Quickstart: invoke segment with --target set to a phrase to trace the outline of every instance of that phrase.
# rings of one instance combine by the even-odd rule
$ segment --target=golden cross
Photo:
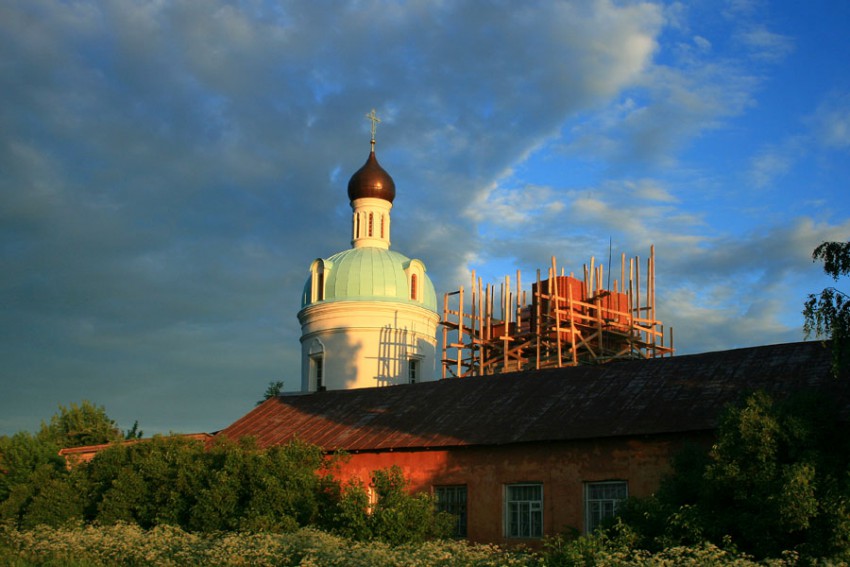
[[[372,121],[371,130],[371,142],[374,143],[375,141],[375,136],[377,124],[382,121],[377,117],[375,109],[373,108],[370,113],[366,115],[366,118]]]

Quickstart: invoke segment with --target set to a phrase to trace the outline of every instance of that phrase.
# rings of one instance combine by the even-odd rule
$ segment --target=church
[[[365,164],[352,175],[348,184],[348,196],[352,210],[351,231],[351,248],[312,262],[303,293],[298,319],[302,327],[301,392],[309,392],[405,384],[433,380],[435,375],[437,326],[439,321],[435,290],[423,262],[391,250],[391,211],[395,194],[394,180],[378,163],[375,152],[375,127],[379,121],[374,110],[368,116],[372,122],[371,150]]]
[[[372,110],[371,150],[365,164],[351,176],[347,189],[352,211],[350,249],[311,262],[298,316],[302,329],[301,392],[272,397],[217,434],[234,438],[253,436],[262,448],[299,440],[322,447],[329,454],[342,450],[349,456],[336,475],[343,481],[356,478],[368,486],[375,470],[398,465],[409,480],[411,490],[434,493],[439,507],[457,516],[456,536],[483,543],[537,545],[543,537],[574,529],[584,534],[615,513],[627,496],[650,496],[670,469],[671,458],[686,444],[710,445],[724,407],[753,391],[762,389],[779,400],[805,387],[850,402],[850,380],[832,379],[830,350],[819,342],[804,342],[684,356],[618,360],[605,364],[583,364],[513,371],[505,364],[501,374],[435,379],[438,360],[436,334],[440,323],[435,290],[423,262],[390,250],[390,215],[396,190],[392,177],[379,165],[375,151],[376,116]],[[593,309],[593,303],[580,303],[581,310]]]

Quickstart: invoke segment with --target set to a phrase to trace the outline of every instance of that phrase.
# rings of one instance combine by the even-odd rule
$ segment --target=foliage
[[[315,523],[319,515],[320,494],[323,489],[323,481],[319,473],[325,466],[322,453],[319,448],[296,441],[284,446],[277,446],[261,452],[249,439],[238,443],[222,438],[201,457],[208,472],[199,486],[198,498],[188,525],[192,529],[207,531],[219,530],[292,531],[298,527]]]
[[[548,567],[609,566],[691,566],[695,567],[716,566],[754,567],[758,565],[769,565],[773,567],[795,566],[799,557],[794,553],[785,553],[782,557],[764,562],[757,562],[750,556],[732,549],[724,549],[708,542],[701,542],[688,546],[681,545],[669,547],[652,552],[636,547],[636,534],[631,527],[619,520],[611,524],[608,530],[598,530],[594,534],[578,537],[573,533],[566,533],[546,538],[540,564]]]
[[[124,434],[124,440],[132,440],[139,439],[143,438],[143,431],[139,429],[139,424],[137,419],[133,424],[132,428],[127,430]]]
[[[758,557],[779,557],[784,550],[794,550],[807,557],[842,556],[850,551],[850,445],[839,427],[839,413],[834,405],[816,395],[801,394],[779,404],[763,393],[754,393],[741,405],[730,408],[722,419],[716,443],[706,455],[691,449],[674,462],[674,474],[664,482],[655,497],[627,503],[621,519],[635,532],[635,546],[653,551],[710,542],[728,549],[739,549]]]
[[[360,480],[349,480],[340,490],[339,497],[333,512],[324,524],[325,528],[342,537],[353,540],[366,541],[372,539],[372,530],[369,518],[369,509],[370,505],[368,492]]]
[[[506,552],[495,546],[471,545],[456,541],[429,542],[392,547],[382,542],[359,543],[309,528],[285,534],[230,532],[207,534],[192,533],[173,526],[160,526],[144,531],[138,525],[118,523],[114,525],[56,528],[41,526],[32,530],[0,532],[0,563],[12,565],[169,566],[202,565],[243,566],[270,566],[285,565],[358,567],[423,566],[451,566],[474,565],[482,567],[517,567],[541,565],[539,557],[529,554]]]
[[[428,566],[527,567],[608,566],[622,567],[717,566],[753,567],[760,565],[779,567],[798,565],[798,557],[792,552],[770,561],[756,563],[751,557],[709,544],[673,547],[654,554],[644,551],[630,549],[626,541],[601,535],[586,536],[581,538],[550,537],[541,553],[502,549],[496,546],[468,544],[462,541],[446,540],[392,546],[380,541],[365,543],[353,541],[309,528],[286,534],[228,532],[209,534],[196,534],[171,526],[160,526],[146,531],[136,525],[119,523],[111,526],[94,526],[59,528],[39,527],[32,530],[0,532],[0,563],[14,566],[37,565],[89,567],[119,565],[140,566],[144,565],[177,566],[189,565],[258,566],[287,565],[365,567],[424,567]]]
[[[162,524],[187,525],[196,498],[197,484],[205,473],[201,459],[204,453],[204,445],[198,441],[179,436],[156,436],[150,440],[128,445],[116,445],[100,453],[87,465],[83,465],[78,468],[88,478],[91,488],[86,520],[96,520],[104,522],[125,521],[135,521],[145,528]]]
[[[846,368],[850,358],[850,296],[834,287],[827,287],[818,294],[809,294],[804,306],[804,331],[807,338],[811,335],[830,338],[832,343],[833,363],[833,371],[837,375],[842,367]],[[822,260],[824,264],[824,272],[836,281],[842,276],[850,276],[850,242],[823,242],[813,252],[813,260]]]
[[[259,405],[269,399],[280,395],[283,390],[284,386],[284,381],[273,381],[269,383],[262,399],[256,402],[256,405]]]
[[[361,541],[376,540],[395,545],[410,543],[420,543],[428,540],[448,537],[452,532],[455,522],[454,516],[441,512],[437,512],[434,497],[425,493],[410,494],[409,483],[398,466],[385,469],[373,471],[371,486],[372,499],[369,490],[358,480],[351,480],[340,490],[333,514],[323,526],[339,536]]]
[[[399,467],[393,466],[387,469],[374,471],[373,482],[377,501],[368,520],[373,537],[393,545],[409,542],[421,542],[431,538],[446,537],[452,533],[455,522],[454,517],[448,514],[435,512],[436,503],[431,495],[423,493],[411,495],[407,489],[408,483]]]
[[[123,440],[124,436],[113,420],[109,418],[102,406],[97,406],[86,400],[78,405],[73,403],[68,407],[59,405],[59,412],[52,417],[49,423],[43,423],[37,437],[42,441],[52,443],[61,448],[68,448],[109,443]]]
[[[52,443],[40,440],[28,432],[19,432],[10,437],[6,436],[0,437],[0,502],[6,500],[15,486],[27,482],[32,473],[42,467],[61,469],[65,466],[63,459],[58,455],[59,447]]]
[[[368,494],[361,484],[351,481],[343,487],[332,475],[341,456],[327,458],[320,448],[297,441],[262,450],[248,437],[237,442],[221,437],[209,446],[184,436],[157,437],[114,444],[99,452],[90,463],[81,463],[68,470],[51,439],[68,440],[82,429],[73,424],[112,423],[95,407],[85,403],[82,410],[75,406],[54,418],[36,438],[25,433],[0,440],[1,455],[9,470],[2,475],[4,496],[0,504],[0,523],[15,529],[29,529],[41,525],[57,527],[87,523],[106,525],[133,523],[145,530],[168,525],[201,533],[225,531],[276,533],[293,532],[303,526],[315,526],[362,541],[376,539],[397,544],[442,536],[448,523],[444,515],[436,513],[433,500],[428,495],[410,495],[400,469],[374,472],[378,502],[370,511]],[[97,419],[78,420],[80,416],[98,415]]]

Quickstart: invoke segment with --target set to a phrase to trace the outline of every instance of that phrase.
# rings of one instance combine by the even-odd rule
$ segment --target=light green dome
[[[390,250],[377,247],[360,247],[342,251],[325,260],[315,260],[312,272],[305,285],[302,297],[302,308],[315,303],[345,300],[370,300],[399,302],[421,306],[437,313],[436,293],[432,282],[425,272],[424,264],[418,260],[412,260],[402,254]],[[311,295],[313,288],[313,278],[317,271],[317,262],[323,273],[324,289],[321,300],[313,301]],[[418,273],[418,300],[412,299],[409,284],[409,273]]]

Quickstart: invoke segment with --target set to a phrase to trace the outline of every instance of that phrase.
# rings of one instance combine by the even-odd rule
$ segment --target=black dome
[[[365,164],[357,171],[351,177],[348,184],[348,194],[350,201],[367,197],[383,199],[392,203],[395,196],[395,185],[392,178],[378,163],[373,149],[370,154]]]

